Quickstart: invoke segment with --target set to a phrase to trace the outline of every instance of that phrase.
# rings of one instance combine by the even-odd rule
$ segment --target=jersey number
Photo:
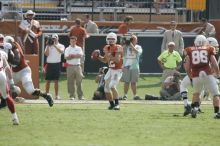
[[[192,54],[192,63],[195,64],[204,63],[208,63],[208,57],[207,59],[208,53],[206,50],[202,50],[200,51],[193,51]]]

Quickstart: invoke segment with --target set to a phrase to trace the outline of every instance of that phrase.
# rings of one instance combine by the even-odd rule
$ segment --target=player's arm
[[[103,49],[104,53],[104,56],[99,55],[98,58],[98,60],[104,63],[107,63],[108,61],[108,55],[107,48],[110,46],[106,45]]]
[[[5,70],[5,72],[10,84],[10,86],[14,85],[13,77],[12,76],[12,72],[7,60],[5,57],[2,57],[3,61],[3,66]]]
[[[217,76],[218,79],[220,77],[220,73],[218,64],[214,55],[211,55],[210,58],[211,65],[214,71]]]
[[[191,77],[192,79],[191,70],[190,60],[189,56],[186,56],[185,59],[184,68],[186,72],[190,79]]]
[[[21,56],[19,50],[17,48],[13,50],[13,52],[14,56],[12,60],[10,60],[10,63],[13,65],[19,65],[21,61]]]

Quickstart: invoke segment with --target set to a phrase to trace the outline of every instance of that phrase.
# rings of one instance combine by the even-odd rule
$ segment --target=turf
[[[0,132],[1,130],[0,143],[1,146],[78,146],[129,146],[160,145],[175,146],[173,145],[184,146],[215,146],[219,145],[220,140],[219,137],[220,132],[219,121],[212,118],[212,109],[210,105],[204,105],[203,108],[205,113],[198,115],[198,118],[194,119],[182,116],[182,105],[160,105],[138,104],[121,104],[121,111],[112,111],[106,110],[106,104],[60,104],[50,108],[46,105],[33,105],[18,104],[17,109],[21,123],[19,126],[12,126],[8,111],[5,109],[0,111],[1,118],[0,123]]]
[[[219,136],[220,132],[219,120],[213,119],[213,109],[211,103],[206,105],[202,105],[202,110],[206,113],[199,114],[197,118],[193,120],[190,116],[186,117],[182,117],[183,109],[183,105],[152,104],[148,101],[142,101],[137,104],[130,104],[122,102],[120,111],[107,111],[108,101],[97,104],[56,104],[51,108],[46,104],[16,104],[16,108],[21,122],[19,126],[13,126],[11,120],[10,112],[6,109],[0,109],[0,146],[143,146],[147,145],[152,146],[217,146],[220,142]],[[141,76],[138,86],[139,95],[143,98],[146,93],[151,94],[158,95],[160,87],[160,77],[156,76]],[[94,81],[95,75],[87,75],[83,82],[84,93],[87,100],[91,99],[91,95],[97,86]],[[60,96],[64,99],[68,99],[65,76],[62,76],[60,83]],[[119,93],[123,95],[123,84],[119,83]],[[44,89],[45,82],[41,79],[41,89]],[[132,95],[129,91],[129,100],[132,100]],[[51,84],[51,90],[53,95],[53,89]]]
[[[159,96],[159,92],[161,85],[160,80],[160,76],[156,75],[150,75],[152,76],[146,75],[141,75],[139,79],[139,81],[137,85],[138,90],[137,91],[139,95],[140,96],[144,99],[145,94],[152,94],[158,96]],[[85,97],[87,100],[91,100],[92,98],[93,93],[96,89],[97,88],[97,84],[95,82],[95,75],[86,75],[82,82],[82,88],[84,92]],[[67,91],[67,87],[66,76],[64,75],[62,75],[60,80],[59,83],[59,95],[64,99],[69,99],[69,97]],[[120,82],[117,88],[118,88],[119,95],[122,96],[124,95],[123,90],[123,84],[124,83]],[[40,87],[43,90],[45,90],[45,82],[43,78],[41,78]],[[55,84],[51,83],[50,91],[54,96],[54,85]],[[128,96],[129,99],[133,99],[133,95],[132,94],[131,89],[129,89]]]

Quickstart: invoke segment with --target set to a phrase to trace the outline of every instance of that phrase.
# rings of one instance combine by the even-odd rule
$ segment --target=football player
[[[12,47],[13,46],[9,43],[4,43],[4,37],[1,33],[0,35],[0,49],[1,55],[3,55],[6,59],[7,61],[8,59],[8,55],[11,56],[13,56],[13,52],[11,51]],[[8,76],[12,78],[9,78],[7,79],[10,86],[10,93],[13,94],[20,94],[20,88],[14,85],[14,82],[12,76]],[[0,102],[0,109],[6,107],[6,99],[5,101],[1,94],[0,93],[1,104]]]
[[[110,103],[109,110],[116,109],[114,110],[118,110],[120,109],[119,102],[119,96],[116,87],[119,82],[121,77],[122,77],[122,73],[123,57],[123,49],[121,45],[116,44],[117,42],[117,36],[116,34],[111,32],[112,33],[107,34],[106,41],[107,45],[103,48],[104,56],[99,55],[98,58],[101,62],[105,63],[109,63],[108,64],[109,69],[104,78],[105,80],[105,85],[104,89],[106,96]]]
[[[180,92],[184,102],[184,108],[185,110],[183,115],[185,116],[191,113],[191,107],[188,101],[188,92],[187,88],[191,85],[192,85],[192,79],[190,79],[188,75],[186,75],[181,82],[180,88]],[[209,45],[215,48],[214,52],[215,54],[216,59],[220,58],[219,57],[218,54],[219,50],[219,46],[218,42],[215,38],[211,37],[209,37],[208,39],[207,37],[208,45]],[[209,92],[205,91],[207,89],[204,89],[202,93],[208,93]],[[201,93],[200,97],[201,99],[202,95]],[[201,109],[198,110],[201,112]],[[185,66],[185,62],[184,60],[184,64]],[[205,96],[204,94],[203,96]]]
[[[10,67],[4,54],[1,50],[0,52],[0,90],[2,97],[6,102],[10,112],[11,112],[12,116],[12,121],[14,125],[18,125],[19,124],[19,120],[16,113],[15,108],[14,102],[13,101],[11,97],[10,97],[8,85],[8,80],[9,78],[10,82],[13,82],[12,77],[12,73]]]
[[[198,111],[200,102],[200,97],[199,97],[204,87],[208,89],[213,96],[214,116],[214,118],[219,119],[220,119],[219,106],[219,91],[217,83],[214,76],[212,72],[212,68],[213,69],[215,73],[217,78],[219,78],[220,74],[219,67],[215,58],[214,49],[212,46],[208,46],[207,43],[208,43],[206,38],[202,35],[198,35],[195,40],[194,42],[195,46],[193,47],[186,48],[186,54],[187,52],[185,68],[188,75],[192,80],[193,88],[193,94],[192,103],[191,105],[192,109],[191,114],[193,118],[196,118],[197,116]]]
[[[12,50],[14,54],[14,55],[13,59],[9,60],[9,62],[11,65],[12,66],[13,78],[15,82],[16,83],[21,82],[26,92],[30,95],[36,96],[40,96],[47,100],[48,103],[51,108],[53,105],[53,100],[50,94],[44,93],[39,89],[34,88],[34,86],[32,80],[32,76],[30,67],[28,65],[25,60],[23,52],[19,44],[10,36],[6,36],[4,39],[4,41],[11,44],[12,46]],[[15,98],[14,96],[13,98]]]

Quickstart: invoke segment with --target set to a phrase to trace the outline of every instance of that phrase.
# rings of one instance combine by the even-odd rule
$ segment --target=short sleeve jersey
[[[192,77],[198,77],[200,72],[201,71],[205,71],[207,75],[209,75],[211,74],[210,59],[211,55],[214,55],[214,48],[209,46],[204,46],[200,47],[190,47],[186,48],[186,52],[190,59],[190,63],[191,69]]]
[[[106,55],[106,52],[108,56],[112,55],[114,58],[116,55],[116,53],[120,53],[121,54],[120,59],[119,63],[118,61],[117,63],[111,60],[108,60],[108,64],[109,68],[114,69],[121,69],[123,65],[123,49],[120,45],[116,45],[112,46],[109,45],[105,46],[103,51],[104,51]]]

